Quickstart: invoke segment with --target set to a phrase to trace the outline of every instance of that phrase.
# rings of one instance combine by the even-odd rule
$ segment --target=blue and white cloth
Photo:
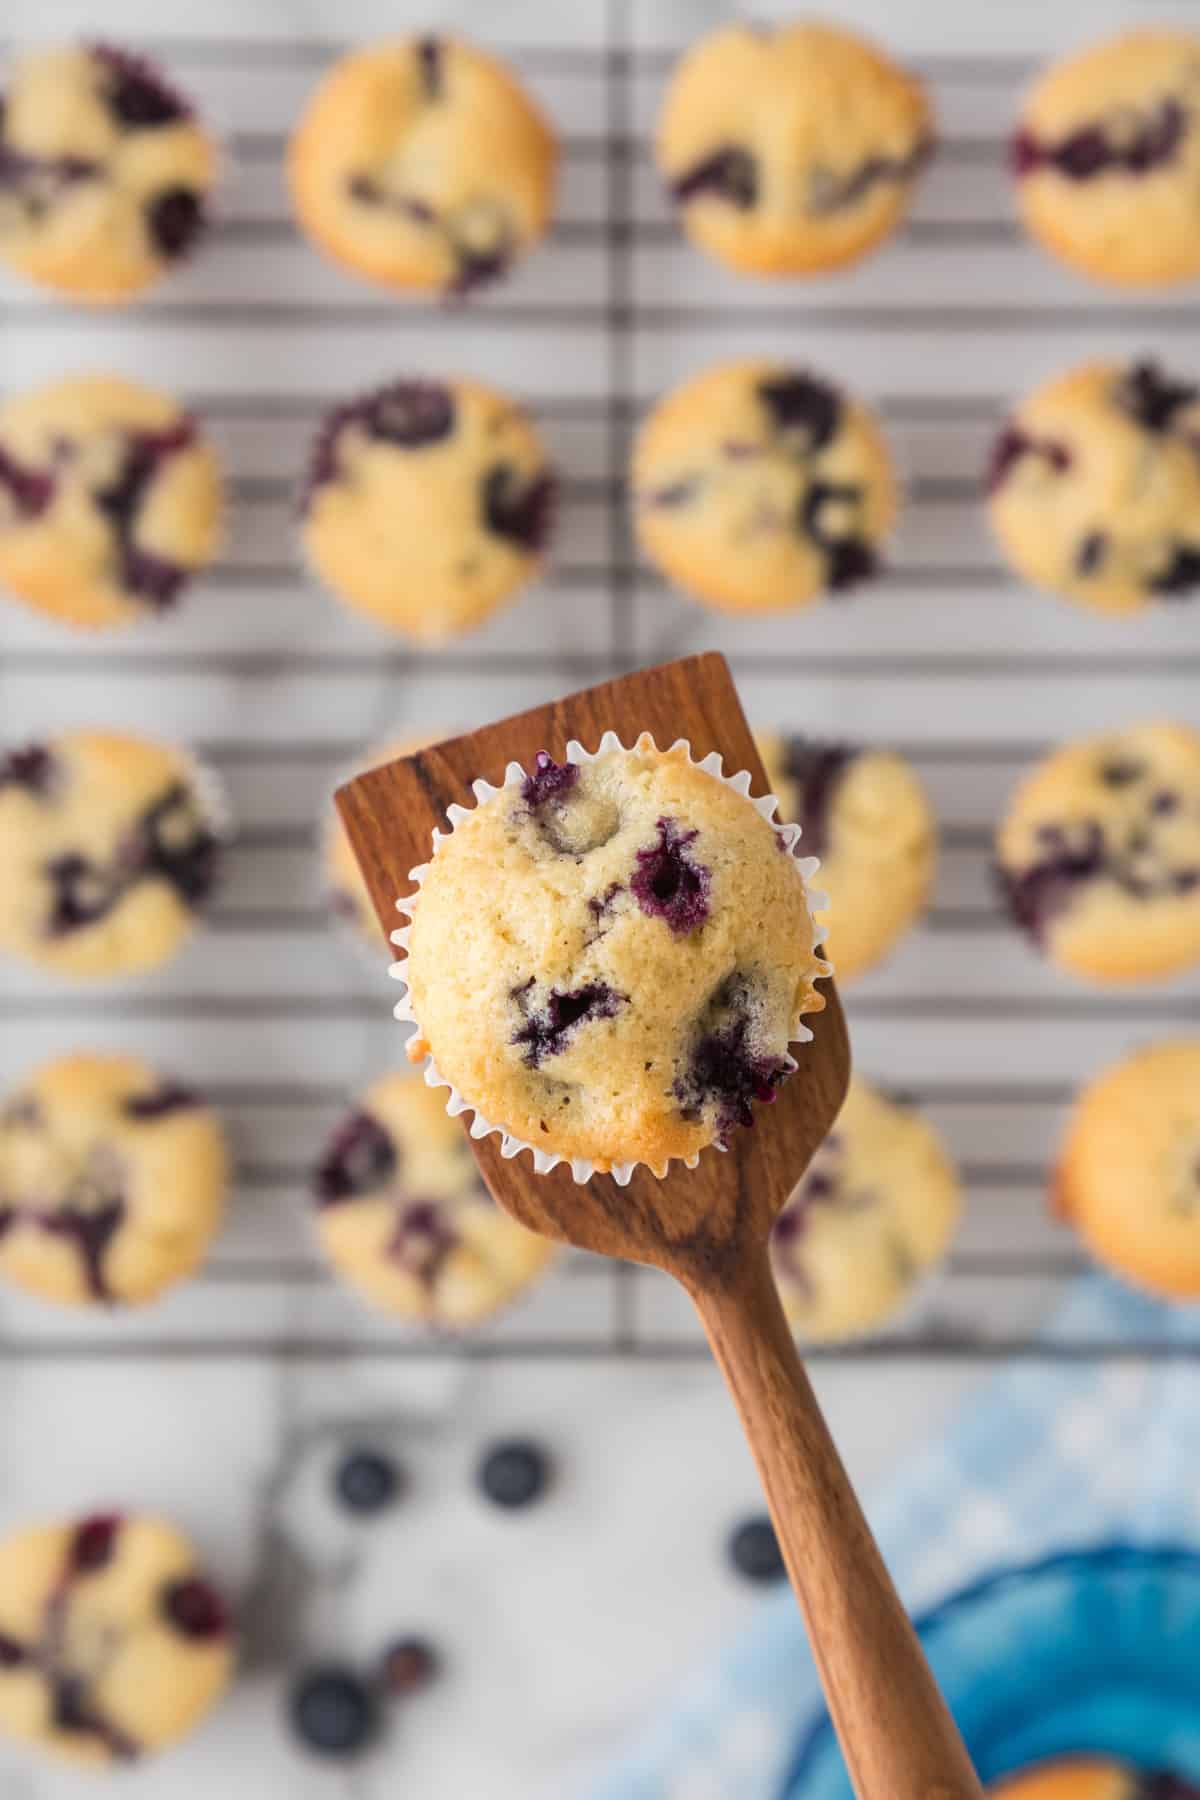
[[[1031,1562],[1062,1548],[1106,1543],[1200,1545],[1200,1398],[1194,1357],[1178,1353],[1200,1349],[1200,1308],[1167,1308],[1097,1275],[1081,1281],[1045,1335],[1055,1354],[1011,1364],[975,1396],[940,1438],[912,1459],[867,1511],[906,1604],[917,1613],[990,1569]],[[781,1592],[711,1666],[689,1681],[674,1707],[592,1792],[595,1800],[777,1800],[800,1739],[821,1710],[820,1689],[791,1592]],[[1099,1360],[1086,1350],[1099,1344],[1109,1352]]]

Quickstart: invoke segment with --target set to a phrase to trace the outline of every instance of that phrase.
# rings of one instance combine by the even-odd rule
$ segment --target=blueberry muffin
[[[191,933],[216,881],[223,828],[207,775],[181,749],[128,735],[77,729],[51,742],[0,753],[0,863],[6,878],[0,885],[0,949],[73,979],[114,976],[147,969],[171,959]]]
[[[312,97],[289,147],[291,194],[301,225],[320,249],[350,269],[394,289],[461,294],[498,277],[538,242],[548,226],[554,195],[558,147],[553,132],[522,87],[500,63],[458,38],[407,38],[358,50],[339,61]]]
[[[506,396],[472,380],[448,384],[401,381],[337,408],[323,425],[313,449],[303,510],[303,543],[314,572],[344,601],[395,632],[431,644],[478,626],[538,572],[552,526],[556,484],[542,444],[525,412]]]
[[[802,826],[801,852],[821,858],[816,886],[829,898],[829,908],[815,915],[842,987],[883,959],[924,910],[933,881],[936,859],[936,824],[925,792],[909,763],[891,752],[770,734],[757,738],[771,790],[779,800],[781,817]]]
[[[1011,148],[1011,164],[1024,223],[1046,248],[1088,276],[1120,285],[1162,286],[1200,274],[1200,218],[1194,200],[1200,176],[1200,125],[1195,108],[1200,97],[1200,38],[1187,33],[1138,28],[1048,68],[1026,98]]]
[[[896,483],[887,447],[873,416],[859,403],[824,380],[776,361],[756,360],[718,365],[689,380],[656,406],[639,433],[633,456],[632,483],[638,535],[643,550],[667,577],[709,604],[726,611],[772,611],[805,605],[826,592],[841,593],[874,574],[897,510]]]
[[[1055,1186],[1055,1204],[1099,1261],[1140,1287],[1176,1299],[1200,1299],[1200,1038],[1155,1045],[1134,1055],[1094,1080],[1078,1098],[1060,1157]]]
[[[962,1200],[956,1171],[933,1128],[914,1110],[890,1100],[855,1076],[836,1123],[775,1222],[770,1239],[771,1262],[786,1313],[799,1334],[810,1341],[837,1341],[877,1330],[902,1306],[918,1279],[942,1259],[959,1220]]]
[[[318,1165],[314,1182],[318,1233],[323,1250],[338,1273],[372,1305],[390,1314],[453,1328],[475,1325],[504,1306],[539,1276],[554,1253],[551,1244],[525,1230],[494,1204],[483,1184],[465,1131],[445,1110],[445,1098],[411,1073],[392,1073],[377,1080],[335,1132]]]
[[[164,1749],[189,1733],[220,1699],[233,1671],[233,1638],[223,1600],[198,1567],[193,1547],[175,1527],[157,1518],[110,1513],[25,1528],[0,1541],[0,1732],[55,1758],[96,1769],[132,1763]]]
[[[695,46],[676,69],[665,97],[657,129],[657,162],[691,240],[714,258],[740,271],[769,276],[815,273],[854,262],[889,235],[905,216],[917,178],[933,147],[933,119],[924,90],[872,44],[836,26],[809,22],[776,28],[728,24]]]
[[[134,1057],[78,1053],[41,1067],[0,1105],[0,1276],[43,1298],[73,1305],[134,1304],[150,1300],[198,1267],[219,1225],[228,1178],[228,1161],[219,1123],[197,1095]]]
[[[994,1800],[1200,1800],[1200,1788],[1166,1772],[1139,1772],[1125,1764],[1090,1756],[1058,1759],[1003,1779],[988,1790]]]
[[[117,627],[170,609],[191,576],[211,561],[217,549],[222,511],[219,469],[194,420],[169,396],[118,377],[72,377],[29,392],[0,405],[0,587],[38,609],[78,627]]]
[[[1200,962],[1200,734],[1179,724],[1153,723],[1075,742],[1050,755],[1018,788],[998,836],[1000,884],[1015,922],[1045,955],[1065,968],[1099,982],[1136,982],[1168,975]]]
[[[1037,586],[1106,612],[1125,613],[1193,596],[1200,583],[1200,389],[1172,380],[1150,361],[1124,365],[1095,361],[1044,384],[1024,401],[1002,431],[993,452],[989,480],[991,523],[1016,572]]]
[[[111,47],[92,45],[33,51],[17,64],[6,92],[0,95],[0,257],[13,271],[88,304],[121,302],[151,286],[191,251],[206,223],[209,198],[216,177],[216,152],[192,109],[151,64]]]
[[[769,1098],[794,1067],[788,1044],[806,1035],[801,1017],[825,1005],[813,982],[828,970],[816,956],[804,882],[784,838],[744,794],[690,761],[683,747],[660,753],[646,736],[630,751],[604,745],[593,761],[557,764],[544,752],[524,780],[495,792],[438,841],[414,901],[405,972],[418,1033],[408,1046],[414,1060],[431,1052],[439,1072],[492,1124],[554,1156],[592,1161],[600,1171],[633,1161],[661,1169],[671,1157],[688,1158],[752,1120],[752,1102]]]

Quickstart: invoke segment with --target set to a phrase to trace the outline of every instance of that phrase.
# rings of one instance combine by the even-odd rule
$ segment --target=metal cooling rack
[[[0,616],[0,726],[15,738],[92,720],[188,737],[227,779],[242,827],[211,931],[158,980],[104,994],[63,990],[16,969],[0,974],[0,1074],[7,1083],[31,1062],[79,1043],[128,1047],[165,1062],[210,1091],[230,1119],[240,1160],[234,1215],[203,1276],[148,1315],[92,1322],[2,1300],[0,1358],[422,1358],[448,1346],[370,1318],[334,1287],[307,1240],[305,1184],[313,1153],[351,1092],[397,1056],[389,989],[339,942],[319,904],[316,833],[333,777],[385,727],[472,723],[652,660],[713,644],[727,651],[756,722],[891,743],[915,759],[942,819],[942,871],[931,915],[889,966],[847,996],[861,1066],[926,1106],[964,1166],[969,1217],[944,1274],[895,1332],[831,1358],[1145,1355],[1137,1343],[1038,1345],[1039,1322],[1085,1260],[1043,1210],[1048,1167],[1067,1101],[1081,1077],[1144,1038],[1196,1022],[1200,983],[1108,996],[1067,985],[1042,969],[1001,920],[987,879],[992,824],[1017,773],[1058,736],[1161,711],[1196,721],[1197,617],[1177,610],[1131,630],[1025,594],[1002,568],[980,522],[977,471],[1009,396],[1083,354],[1155,351],[1186,366],[1200,308],[1176,296],[1139,304],[1080,285],[1025,244],[1012,218],[1003,173],[1003,133],[1032,65],[1003,58],[925,60],[943,123],[941,152],[898,244],[847,277],[771,288],[734,280],[688,251],[657,190],[647,132],[670,55],[637,46],[644,3],[610,0],[604,46],[520,48],[512,57],[565,132],[564,200],[549,245],[505,285],[454,311],[401,303],[327,269],[297,236],[280,179],[287,124],[338,45],[200,39],[148,45],[226,129],[227,197],[212,242],[176,283],[141,307],[96,317],[0,285],[0,379],[7,390],[83,365],[116,367],[183,392],[208,423],[229,472],[234,524],[227,558],[171,622],[107,641],[63,637],[11,607]],[[812,361],[881,409],[906,476],[908,508],[889,574],[870,595],[779,620],[731,624],[671,596],[635,556],[623,500],[630,432],[653,395],[714,356],[760,350]],[[305,580],[296,553],[291,501],[311,431],[330,400],[403,368],[481,373],[522,396],[542,423],[566,479],[559,560],[542,589],[488,631],[430,658],[378,638]],[[529,1303],[458,1348],[462,1357],[691,1357],[707,1354],[684,1304],[655,1275],[572,1255]]]

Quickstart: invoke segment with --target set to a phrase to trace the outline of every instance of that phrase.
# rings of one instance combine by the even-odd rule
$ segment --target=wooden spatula
[[[757,1106],[754,1129],[735,1132],[729,1152],[704,1151],[695,1171],[675,1164],[665,1180],[639,1168],[625,1189],[602,1175],[576,1185],[566,1165],[538,1177],[527,1154],[505,1161],[495,1138],[471,1141],[485,1181],[497,1203],[537,1233],[596,1252],[662,1268],[682,1283],[696,1306],[757,1460],[788,1573],[802,1609],[831,1714],[859,1800],[981,1800],[982,1790],[875,1545],[795,1349],[768,1264],[767,1242],[771,1224],[834,1120],[846,1092],[850,1061],[844,1018],[832,984],[825,983],[826,1009],[810,1019],[815,1039],[797,1050],[798,1072],[782,1085],[774,1106]],[[413,891],[408,871],[429,859],[432,832],[451,803],[474,804],[470,784],[477,776],[499,783],[510,759],[530,768],[539,749],[561,760],[569,739],[593,749],[610,727],[628,744],[647,729],[662,748],[685,736],[697,758],[717,749],[728,773],[749,769],[756,794],[767,791],[762,768],[724,658],[709,654],[623,677],[375,769],[338,790],[337,803],[381,921],[389,933],[399,922],[395,901]]]

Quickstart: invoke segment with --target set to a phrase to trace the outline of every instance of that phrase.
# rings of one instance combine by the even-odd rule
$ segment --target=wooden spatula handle
[[[691,1289],[711,1345],[740,1412],[764,1485],[781,1550],[805,1620],[824,1691],[858,1800],[982,1800],[982,1788],[877,1548],[807,1378],[782,1309],[764,1250],[745,1257],[735,1286],[696,1286]]]

